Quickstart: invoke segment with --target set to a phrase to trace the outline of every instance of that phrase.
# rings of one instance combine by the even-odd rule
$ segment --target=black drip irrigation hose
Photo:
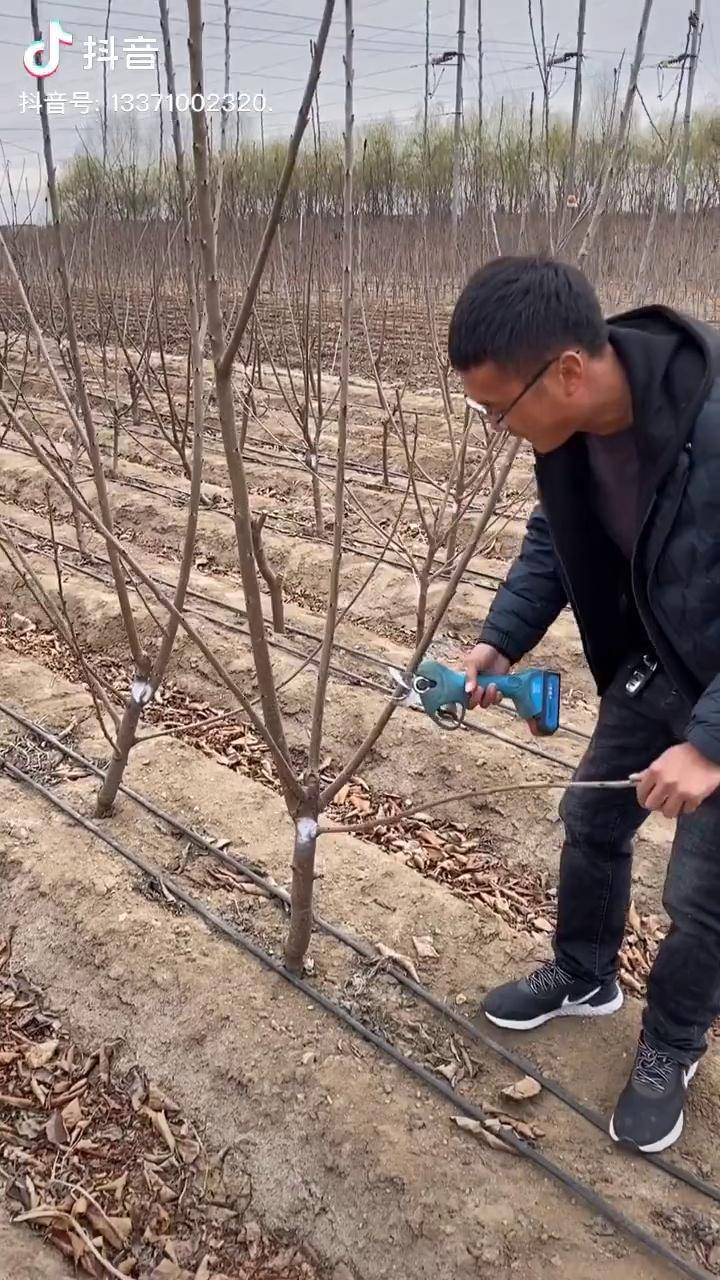
[[[285,468],[309,470],[303,460],[303,449],[294,449],[291,442],[265,443],[262,439],[248,432],[246,436],[246,447],[244,451],[253,450],[260,455],[259,461],[265,461],[269,458],[280,460],[283,454],[292,464]],[[133,426],[126,433],[131,440],[141,441],[146,440],[172,448],[173,447],[162,433]],[[351,460],[346,466],[352,471],[373,476],[384,477],[383,467]],[[206,437],[219,441],[218,458],[223,459],[220,427],[208,427],[206,423],[205,431]],[[331,456],[318,456],[318,466],[334,472],[336,464]],[[41,401],[32,402],[28,396],[26,403],[31,412],[47,409],[47,405]],[[389,479],[407,480],[406,473],[389,467],[387,474]],[[112,418],[109,413],[95,415],[109,431],[112,426]],[[390,485],[389,487],[398,491],[403,491],[400,486]],[[101,404],[106,399],[100,395]],[[169,415],[165,415],[169,422]]]
[[[145,480],[140,477],[125,477],[117,476],[112,479],[115,484],[151,494],[176,498],[178,506],[187,506],[189,499],[187,494],[173,486]],[[467,568],[463,580],[481,590],[494,593],[503,580],[490,572]],[[356,539],[343,541],[343,551],[367,560],[376,560],[382,549],[382,545],[376,545],[364,539]],[[281,517],[268,512],[268,521],[289,537],[329,546],[328,542],[312,533],[284,528],[280,524]],[[412,569],[403,561],[384,554],[382,564],[410,573]],[[10,445],[4,442],[2,448],[34,459],[35,455],[31,449],[16,445]],[[213,513],[230,521],[234,519],[232,511],[222,507],[213,507]],[[92,478],[89,470],[86,479]]]
[[[602,1133],[608,1136],[608,1123],[600,1113],[578,1099],[560,1084],[548,1076],[530,1060],[506,1047],[458,1012],[428,988],[412,979],[404,970],[390,964],[385,970],[395,981],[413,994],[416,998],[452,1023],[472,1041],[485,1047],[519,1071],[535,1080],[548,1092]],[[199,832],[188,826],[125,783],[120,783],[120,789],[129,799],[232,870],[242,875],[288,908],[291,902],[289,893],[245,862],[224,850]],[[0,712],[100,778],[104,777],[103,770],[53,734],[0,700]],[[660,1155],[637,1151],[636,1156],[715,1202],[720,1204],[720,1188]],[[371,945],[340,926],[314,914],[314,925],[320,931],[332,937],[368,961],[377,962],[379,957]]]
[[[292,442],[277,442],[261,438],[247,431],[243,453],[253,461],[265,462],[269,459],[278,461],[288,469],[308,471],[302,446],[294,447]],[[389,467],[386,473],[382,466],[352,460],[346,463],[346,469],[353,473],[380,477],[382,482],[375,482],[363,487],[404,492],[408,473]],[[133,426],[127,433],[131,440],[139,441],[146,440],[172,447],[162,433]],[[218,460],[224,462],[220,427],[205,426],[205,433],[208,438],[219,441]],[[317,455],[318,466],[335,474],[336,462],[331,456]],[[97,415],[109,431],[112,425],[112,417],[108,413]],[[46,407],[40,400],[34,404],[28,398],[27,403],[31,411]],[[385,474],[390,481],[396,479],[404,483],[396,485],[384,483]],[[433,481],[420,477],[420,483],[432,487]],[[279,408],[283,409],[283,403],[278,392]],[[283,455],[289,460],[289,464],[281,461]],[[372,429],[368,428],[368,435],[372,440]],[[253,450],[260,457],[251,458]]]
[[[488,727],[464,721],[462,728],[472,733],[488,736],[531,755],[547,760],[558,767],[573,772],[576,765],[561,759],[539,747],[520,742]],[[391,692],[388,685],[332,664],[330,671],[336,678],[348,680],[356,685],[371,688],[387,697]],[[238,617],[247,617],[243,610],[188,587],[187,597],[201,600],[206,604]],[[249,631],[242,625],[211,616],[201,609],[188,610],[221,629],[249,636]],[[269,636],[267,644],[317,667],[319,659]],[[348,653],[370,664],[387,669],[387,661],[360,650],[334,642],[333,647],[339,651]],[[72,573],[88,577],[104,585],[112,585],[109,579],[83,565],[65,564],[64,568]],[[287,631],[319,644],[321,637],[288,623]],[[45,537],[7,518],[5,523],[38,542]],[[589,741],[590,735],[573,727],[560,725],[559,731],[582,741]],[[51,552],[42,547],[19,543],[22,550],[50,557]],[[95,563],[107,565],[109,561],[95,553],[85,553],[86,558],[92,559]],[[62,541],[56,541],[57,547],[76,553],[76,548]],[[502,705],[496,708],[503,715],[514,717],[515,713]],[[173,584],[158,576],[159,584],[172,589]]]
[[[486,1127],[488,1118],[481,1108],[465,1100],[447,1083],[359,1021],[342,1006],[322,993],[304,979],[293,974],[237,927],[226,920],[139,854],[100,828],[23,771],[3,759],[0,766],[14,781],[29,787],[62,813],[164,888],[212,929],[258,960],[261,964],[333,1016],[453,1106],[456,1111]],[[503,1127],[501,1133],[505,1144],[561,1184],[603,1218],[647,1251],[692,1280],[710,1280],[709,1273],[683,1258],[554,1160],[526,1143],[511,1130]]]

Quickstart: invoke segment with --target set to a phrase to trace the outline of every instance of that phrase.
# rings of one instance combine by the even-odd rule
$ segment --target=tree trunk
[[[252,530],[253,548],[258,568],[267,585],[271,600],[273,627],[274,631],[284,635],[285,629],[283,593],[283,572],[276,573],[272,568],[266,557],[262,538],[267,513],[262,513],[252,518],[251,524]]]
[[[415,641],[418,645],[426,628],[428,594],[430,575],[435,554],[435,548],[430,546],[420,571],[418,579],[418,594],[416,610],[416,634]]]
[[[322,505],[322,499],[319,480],[317,472],[318,460],[318,455],[314,454],[310,463],[313,503],[315,522],[316,535],[320,538],[324,538],[325,526]]]
[[[136,741],[136,731],[143,708],[152,700],[154,692],[151,683],[136,674],[118,731],[115,750],[98,793],[96,805],[96,816],[100,818],[111,816],[118,790],[123,778],[130,752]]]
[[[119,423],[116,410],[113,414],[113,442],[112,465],[112,476],[117,479],[119,472]]]
[[[136,373],[132,368],[128,368],[127,373],[131,403],[131,413],[133,425],[137,426],[141,425],[139,398],[139,384]]]
[[[382,466],[383,484],[385,488],[389,488],[388,459],[388,447],[389,421],[386,415],[382,424]]]
[[[74,524],[78,550],[83,557],[86,553],[86,546],[82,524],[81,515],[76,501],[73,495],[71,503]],[[80,453],[80,442],[76,433],[73,438],[70,467],[70,472],[74,482]]]
[[[284,955],[285,967],[291,972],[300,976],[311,935],[313,916],[312,904],[315,873],[315,859],[318,831],[317,820],[318,808],[317,785],[312,796],[305,804],[296,822],[296,828],[292,868],[291,901],[291,917]]]
[[[465,487],[465,475],[468,439],[468,427],[467,422],[465,428],[459,451],[454,499],[455,499],[455,512],[452,524],[448,535],[446,547],[446,567],[450,570],[456,553],[459,530],[460,516]]]
[[[108,368],[107,345],[105,342],[101,342],[101,349],[102,370],[103,384],[103,388],[106,392],[108,388]]]

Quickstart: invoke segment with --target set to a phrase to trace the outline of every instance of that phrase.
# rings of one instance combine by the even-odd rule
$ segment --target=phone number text
[[[253,94],[242,92],[226,94],[212,93],[206,94],[196,93],[191,95],[181,92],[174,96],[174,106],[180,112],[194,111],[261,112],[272,110],[268,105],[263,91]],[[161,107],[173,108],[173,97],[169,94],[138,92],[133,93],[127,92],[119,94],[115,93],[110,96],[111,110],[124,112],[135,111],[145,112],[159,111]]]

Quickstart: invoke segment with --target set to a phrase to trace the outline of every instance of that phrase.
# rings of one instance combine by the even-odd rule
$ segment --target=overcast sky
[[[319,0],[232,0],[231,84],[234,91],[266,94],[265,137],[287,136],[293,122],[309,61],[308,40],[316,33],[322,6]],[[425,0],[355,0],[356,60],[355,98],[357,123],[389,117],[408,123],[423,104]],[[86,39],[103,37],[106,0],[58,0],[57,5],[39,0],[42,30],[54,18],[74,37],[72,47],[61,49],[59,70],[44,83],[65,109],[51,120],[58,167],[81,148],[81,135],[96,127],[95,100],[101,98],[101,72],[98,62],[86,69]],[[22,91],[34,98],[37,83],[22,67],[23,52],[32,37],[28,0],[14,11],[10,0],[0,10],[4,31],[0,54],[0,143],[16,183],[23,174],[37,187],[40,131],[37,113],[20,109]],[[500,99],[524,106],[540,82],[533,60],[526,0],[483,0],[484,88],[488,105]],[[627,71],[639,21],[643,0],[587,0],[585,80],[588,96],[608,81],[624,50]],[[690,0],[654,0],[640,89],[651,111],[671,102],[675,72],[657,64],[683,51]],[[127,67],[128,42],[141,35],[159,44],[158,6],[150,0],[112,0],[110,34],[115,40],[116,65],[108,72],[109,94],[154,92],[156,73]],[[703,38],[696,85],[697,105],[720,105],[720,2],[703,0]],[[343,0],[338,0],[321,82],[321,117],[325,126],[342,121]],[[204,0],[206,91],[223,92],[223,0]],[[546,43],[560,53],[576,46],[577,0],[545,0]],[[431,57],[457,46],[457,0],[431,0]],[[465,108],[474,108],[477,101],[477,0],[467,0]],[[178,90],[187,90],[186,10],[182,0],[169,0],[175,56],[178,68]],[[433,72],[433,109],[439,112],[454,111],[454,68]],[[553,83],[555,108],[570,107],[573,75],[556,71]],[[89,94],[92,112],[82,115],[73,94]],[[257,129],[257,116],[249,112],[242,123]]]

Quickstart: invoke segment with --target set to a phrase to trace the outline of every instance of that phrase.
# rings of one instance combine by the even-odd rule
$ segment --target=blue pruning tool
[[[408,681],[402,672],[393,667],[389,669],[396,686],[395,696],[402,705],[413,706],[423,710],[442,728],[457,729],[462,725],[469,703],[469,695],[465,690],[466,674],[433,660],[426,660],[421,663]],[[554,671],[530,668],[520,672],[504,675],[480,675],[477,681],[479,687],[495,686],[501,694],[512,699],[519,717],[535,723],[538,734],[545,736],[553,734],[559,727],[560,703],[560,674]]]

